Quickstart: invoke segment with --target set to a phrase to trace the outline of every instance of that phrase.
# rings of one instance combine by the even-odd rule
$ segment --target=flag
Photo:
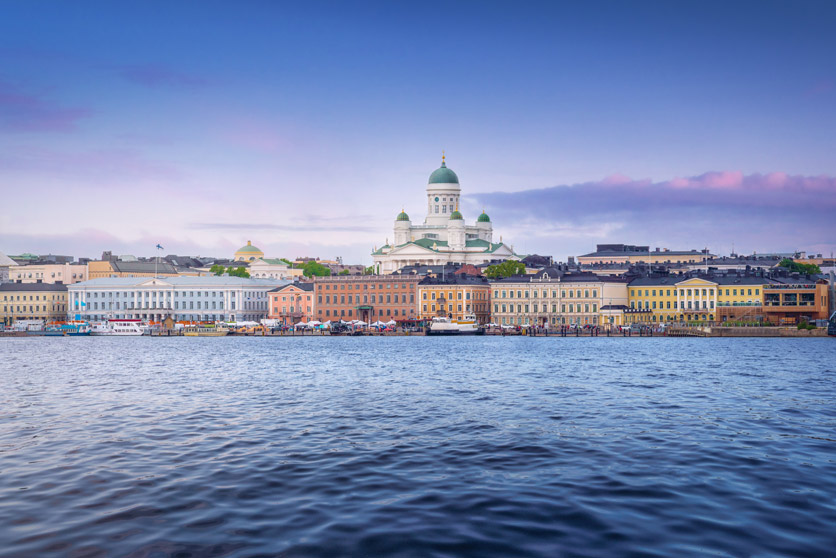
[[[161,250],[165,249],[159,244],[157,244],[156,247],[157,249]]]

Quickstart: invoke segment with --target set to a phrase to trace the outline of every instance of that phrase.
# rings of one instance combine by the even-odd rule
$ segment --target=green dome
[[[459,180],[456,174],[450,169],[446,167],[446,164],[443,160],[441,167],[437,169],[430,175],[428,183],[431,184],[441,184],[452,183],[459,184]]]
[[[477,218],[477,222],[490,222],[490,219],[488,215],[483,211],[481,215]]]
[[[409,217],[403,210],[396,218],[397,221],[410,221]]]
[[[461,213],[457,210],[456,210],[452,212],[450,216],[450,220],[463,220],[463,217]]]
[[[237,252],[256,252],[261,253],[261,250],[254,246],[248,241],[248,244],[239,249]]]

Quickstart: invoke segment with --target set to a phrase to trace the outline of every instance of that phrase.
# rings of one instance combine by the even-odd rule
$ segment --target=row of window
[[[692,301],[682,301],[681,309],[700,309],[700,301],[693,301],[693,307],[692,305]],[[666,308],[664,304],[661,300],[658,307],[660,309],[679,309],[677,301],[666,301]],[[644,301],[643,309],[657,309],[657,301]],[[714,300],[710,301],[702,300],[702,309],[714,308]],[[629,306],[633,309],[642,309],[642,301],[631,301]]]
[[[361,290],[360,284],[346,283],[340,284],[333,284],[333,290],[352,290],[353,286],[357,288],[354,290]],[[362,283],[362,290],[375,290],[376,283]],[[332,283],[322,283],[318,286],[325,290],[331,290]],[[398,288],[398,284],[387,283],[385,286],[386,289]],[[384,289],[384,284],[379,282],[377,289]],[[399,286],[404,289],[408,288],[406,283]]]
[[[289,306],[289,313],[299,312],[303,312],[303,307],[299,306],[301,307]],[[281,307],[281,311],[283,314],[288,312],[288,307],[286,306]],[[280,313],[278,307],[273,307],[273,313],[276,314]],[[309,315],[311,312],[311,307],[308,305],[306,311]]]
[[[454,292],[449,292],[447,297],[444,297],[445,293],[441,292],[437,294],[439,298],[447,298],[447,300],[451,300],[455,299],[459,300],[463,300],[462,291],[457,291],[454,296]],[[475,291],[473,299],[476,300],[485,300],[487,292]],[[471,291],[464,292],[464,300],[471,300]],[[431,295],[430,300],[436,300],[436,292],[431,290],[430,295]],[[427,293],[425,290],[422,294],[422,300],[428,300]]]
[[[7,313],[11,312],[15,313],[26,312],[47,312],[49,305],[32,305],[28,306],[28,311],[26,305],[13,305],[11,306],[3,306],[3,312]],[[50,311],[54,313],[61,312],[66,312],[66,305],[52,305],[52,310]]]
[[[595,316],[590,317],[586,316],[582,317],[556,317],[552,316],[549,321],[553,325],[597,325],[597,317]],[[499,323],[506,325],[539,325],[543,322],[531,322],[528,318],[518,317],[503,317]]]
[[[43,295],[43,299],[40,295],[3,295],[3,302],[16,301],[46,301],[50,300],[49,295]],[[65,300],[65,293],[60,295],[52,295],[52,300]]]
[[[568,291],[568,298],[598,298],[597,289],[591,289],[577,290],[572,289],[568,290],[561,290],[560,298],[567,298]],[[529,291],[525,290],[494,290],[494,298],[529,298]],[[543,289],[541,298],[557,298],[557,290],[551,290]],[[531,298],[538,298],[541,292],[536,289],[531,291]],[[548,296],[551,291],[551,297]]]
[[[224,291],[167,291],[144,291],[122,292],[115,292],[111,291],[105,292],[101,292],[95,291],[89,292],[87,298],[163,298],[161,297],[171,298],[173,293],[173,298],[216,298],[224,296]],[[242,292],[242,297],[253,298],[262,298],[266,295],[261,291],[253,292]],[[227,291],[226,294],[231,296],[235,293]]]
[[[341,317],[355,317],[352,309],[342,309],[340,310],[334,309],[332,313],[331,309],[322,310],[317,311],[319,316],[332,317],[336,318]],[[390,308],[386,309],[382,309],[375,314],[375,315],[383,318],[384,314],[388,317],[393,316],[407,316],[409,312],[405,309],[393,309]],[[357,311],[356,316],[360,317],[361,313]]]
[[[679,297],[690,296],[715,296],[714,288],[704,289],[679,289]],[[754,291],[754,296],[759,296],[760,288],[735,289],[725,289],[725,296],[738,296],[738,289],[741,296],[747,295],[752,296]],[[630,296],[657,296],[657,289],[644,289],[644,295],[642,295],[642,289],[630,289]],[[659,296],[671,296],[671,289],[658,289]],[[718,295],[723,296],[723,289],[718,289]],[[675,297],[677,288],[673,290]]]
[[[403,304],[407,303],[407,294],[400,294],[393,294],[379,295],[379,303],[388,303]],[[350,295],[333,295],[333,304],[344,304],[361,303],[361,295]],[[378,303],[378,298],[376,294],[370,295],[362,295],[362,303]],[[331,295],[324,295],[325,299],[325,304],[332,304]],[[415,303],[415,294],[409,294],[409,303]],[[318,295],[318,303],[323,304],[323,295]]]
[[[530,304],[507,304],[509,305],[494,303],[494,313],[499,313],[501,308],[502,313],[512,312],[523,313],[529,313],[530,311],[534,313],[543,312],[548,312],[549,305],[545,303],[541,305],[537,303]],[[579,303],[575,304],[571,303],[565,304],[560,304],[560,313],[590,313],[588,312],[597,313],[598,307],[596,303]],[[557,313],[558,304],[551,304],[551,313]]]

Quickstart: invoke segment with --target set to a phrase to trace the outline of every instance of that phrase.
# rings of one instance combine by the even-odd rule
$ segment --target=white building
[[[467,225],[459,209],[461,190],[458,177],[446,164],[442,156],[442,165],[430,175],[426,191],[427,201],[427,215],[423,224],[413,225],[408,215],[403,211],[397,216],[394,225],[394,243],[388,242],[372,253],[377,274],[389,274],[407,265],[439,265],[447,263],[480,264],[494,260],[520,259],[514,254],[513,248],[501,242],[494,243],[492,222],[484,211],[473,225]]]
[[[17,262],[16,262],[1,252],[0,253],[0,283],[2,283],[10,281],[10,269],[18,266]]]
[[[88,268],[86,264],[72,263],[68,263],[52,264],[46,263],[44,264],[35,264],[23,265],[11,268],[9,273],[11,281],[18,281],[24,283],[58,283],[71,284],[87,280],[88,276]]]
[[[257,321],[268,316],[268,297],[267,292],[289,282],[281,280],[213,276],[209,277],[123,278],[99,278],[68,286],[68,319],[98,320],[122,318],[161,321],[169,317],[177,321]]]
[[[275,279],[292,279],[295,277],[300,277],[304,274],[302,269],[295,269],[280,259],[268,258],[259,258],[249,264],[248,270],[252,278]]]

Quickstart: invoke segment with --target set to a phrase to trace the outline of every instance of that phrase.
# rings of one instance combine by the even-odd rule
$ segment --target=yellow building
[[[737,275],[703,276],[669,276],[639,278],[631,282],[628,287],[629,307],[625,321],[629,323],[643,323],[648,324],[669,322],[710,323],[724,321],[731,313],[723,309],[730,308],[744,308],[737,313],[748,316],[751,322],[759,319],[759,310],[763,303],[763,291],[764,285],[771,283],[770,279],[759,276]]]
[[[264,258],[264,253],[258,248],[252,245],[251,241],[247,241],[247,244],[234,253],[234,261],[242,261],[251,262],[259,259]]]
[[[467,313],[475,315],[477,323],[486,325],[490,320],[490,295],[491,287],[486,278],[479,276],[474,276],[463,274],[459,274],[440,278],[426,277],[418,283],[418,315],[420,320],[429,321],[436,316],[447,316],[454,320],[462,320]]]
[[[20,320],[65,321],[67,314],[67,286],[62,284],[36,283],[2,283],[0,287],[0,323],[7,326],[11,325]]]

